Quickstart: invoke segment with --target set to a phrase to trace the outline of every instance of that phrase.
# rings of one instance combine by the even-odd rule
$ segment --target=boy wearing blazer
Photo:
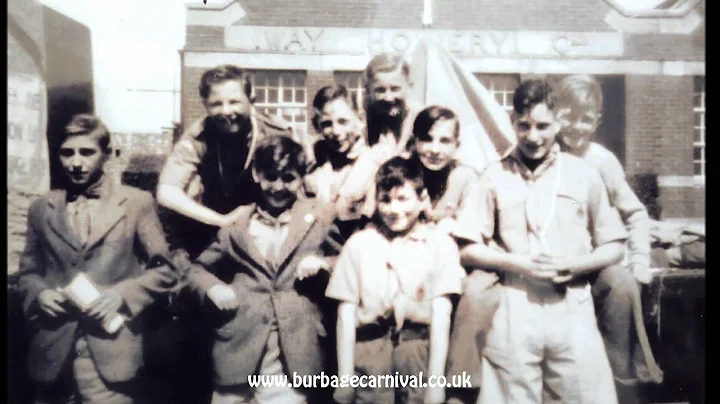
[[[37,403],[136,403],[137,385],[132,382],[142,365],[142,312],[157,300],[167,295],[177,282],[177,274],[167,265],[151,265],[168,257],[168,250],[152,197],[149,193],[115,183],[104,174],[104,166],[112,154],[110,132],[98,117],[83,114],[75,116],[65,128],[59,152],[59,158],[67,176],[67,183],[63,189],[54,190],[34,202],[29,209],[26,245],[20,261],[19,284],[25,313],[30,322],[31,336],[27,365],[31,379],[38,383]],[[79,274],[83,274],[97,286],[101,294],[89,307],[77,308],[61,290]],[[123,315],[126,322],[113,334],[102,327],[109,319]]]

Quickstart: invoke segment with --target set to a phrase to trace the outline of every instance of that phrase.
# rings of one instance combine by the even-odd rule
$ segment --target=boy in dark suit
[[[311,199],[299,199],[307,165],[302,146],[286,136],[275,136],[260,141],[254,156],[253,176],[262,190],[258,203],[241,208],[237,219],[231,226],[221,229],[215,242],[199,256],[188,275],[189,284],[203,299],[207,298],[218,308],[212,352],[215,384],[212,403],[305,403],[313,397],[309,390],[286,386],[249,386],[248,376],[259,375],[281,378],[286,375],[291,383],[294,375],[318,375],[324,368],[321,339],[326,335],[318,300],[323,299],[327,277],[313,276],[321,269],[329,269],[331,264],[320,256],[333,255],[340,249],[328,236],[333,227],[333,211]]]
[[[115,183],[104,174],[104,166],[112,153],[109,130],[99,119],[90,115],[76,115],[66,127],[59,151],[59,157],[68,179],[65,189],[54,190],[32,204],[29,211],[26,244],[20,263],[19,288],[23,298],[23,308],[31,323],[32,334],[29,351],[28,368],[31,378],[40,385],[36,403],[61,403],[72,402],[112,404],[135,402],[136,385],[131,382],[143,364],[141,326],[138,315],[156,300],[166,295],[177,282],[177,275],[166,264],[146,271],[146,264],[167,257],[168,250],[151,194]],[[71,282],[78,274],[83,274],[96,284],[102,295],[84,310],[78,310],[60,290]],[[119,314],[126,316],[125,325],[112,334],[104,330],[102,324]]]

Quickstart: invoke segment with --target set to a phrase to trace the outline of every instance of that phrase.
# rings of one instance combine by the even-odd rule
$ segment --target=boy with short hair
[[[212,320],[215,324],[212,352],[215,384],[212,403],[312,403],[312,392],[288,386],[259,386],[254,389],[249,386],[248,375],[288,375],[291,381],[293,375],[318,375],[324,368],[322,341],[325,334],[319,302],[323,299],[327,277],[313,276],[321,269],[329,269],[331,264],[321,257],[339,250],[339,246],[328,237],[333,229],[332,210],[312,199],[299,199],[307,164],[302,146],[286,136],[275,136],[260,141],[254,156],[253,176],[261,188],[261,197],[256,203],[240,208],[238,218],[231,226],[221,229],[215,242],[198,257],[188,276],[190,287],[205,301],[210,300],[218,310]]]
[[[629,397],[622,401],[632,402],[638,401],[632,397],[638,393],[633,386],[640,382],[662,382],[663,374],[654,359],[645,328],[642,313],[640,290],[635,280],[646,284],[651,281],[650,268],[650,230],[651,222],[646,208],[633,191],[628,183],[622,166],[614,154],[596,142],[591,141],[601,122],[603,99],[601,85],[593,78],[586,75],[572,75],[564,78],[557,84],[556,91],[558,100],[557,115],[562,128],[558,138],[562,150],[583,160],[598,171],[608,191],[609,203],[618,210],[629,234],[627,249],[628,264],[612,266],[601,271],[593,283],[592,293],[597,307],[596,312],[618,388],[618,395]]]
[[[449,343],[451,306],[450,295],[460,295],[465,272],[460,265],[458,247],[448,234],[423,221],[420,215],[427,206],[428,198],[419,164],[396,156],[381,166],[376,178],[376,195],[377,210],[372,224],[352,236],[343,248],[331,276],[325,295],[339,301],[337,329],[338,372],[340,376],[367,375],[394,375],[396,370],[401,375],[444,375]],[[336,390],[335,400],[342,403],[393,403],[396,397],[400,403],[440,403],[444,401],[444,388],[438,387],[425,389],[420,386],[396,386],[397,390],[385,385],[365,387],[360,386],[355,392],[342,387]]]
[[[359,155],[338,192],[338,204],[339,216],[342,220],[349,218],[355,219],[362,216],[371,217],[374,211],[374,177],[381,165],[395,156],[409,157],[408,145],[412,138],[412,128],[415,117],[422,107],[410,98],[411,83],[409,63],[402,54],[383,53],[374,56],[367,65],[364,74],[365,91],[364,106],[367,149]]]
[[[518,86],[513,99],[513,123],[518,136],[516,151],[487,169],[481,176],[486,192],[482,210],[482,231],[485,242],[495,238],[504,251],[494,250],[480,243],[466,247],[462,253],[464,264],[497,269],[503,273],[502,297],[484,348],[482,379],[479,403],[536,403],[551,402],[613,404],[617,402],[612,373],[597,324],[587,276],[601,269],[620,262],[627,233],[616,210],[608,203],[607,192],[597,171],[576,157],[560,152],[554,140],[559,128],[555,113],[554,97],[548,82],[530,79]]]
[[[109,130],[96,116],[83,114],[74,116],[61,134],[59,158],[67,179],[63,187],[33,202],[29,210],[26,245],[20,261],[19,287],[25,312],[32,324],[33,333],[30,343],[28,365],[30,377],[40,385],[36,403],[56,403],[77,402],[102,404],[131,403],[140,398],[135,378],[143,363],[143,348],[142,321],[135,321],[142,312],[171,291],[179,277],[167,264],[148,270],[157,262],[167,262],[168,250],[152,197],[149,193],[115,183],[104,173],[104,167],[113,152]],[[71,305],[68,295],[60,291],[81,273],[95,283],[102,295],[87,307]],[[113,333],[111,327],[103,328],[104,322],[121,314],[126,317],[125,325]]]

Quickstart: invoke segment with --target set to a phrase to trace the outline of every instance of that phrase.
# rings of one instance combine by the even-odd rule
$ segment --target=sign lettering
[[[623,36],[617,32],[599,32],[577,33],[541,31],[502,31],[408,30],[341,28],[229,26],[225,30],[225,44],[230,48],[298,54],[315,53],[345,55],[371,55],[387,52],[406,52],[422,35],[431,35],[451,52],[460,57],[516,57],[520,58],[535,57],[552,57],[575,56],[601,57],[622,56],[624,51]]]
[[[8,188],[39,192],[49,189],[49,159],[45,129],[46,125],[45,96],[45,85],[39,76],[28,74],[10,74],[8,78],[8,130],[7,134],[8,156]]]

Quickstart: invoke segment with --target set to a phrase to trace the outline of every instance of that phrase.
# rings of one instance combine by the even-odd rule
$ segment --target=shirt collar
[[[403,241],[426,242],[430,235],[430,225],[426,223],[418,222],[412,231],[402,236],[398,236],[391,239],[387,237],[387,233],[376,224],[372,223],[367,226],[372,228],[386,238],[391,242],[396,241]]]
[[[554,165],[561,151],[558,143],[554,143],[544,161],[533,171],[528,168],[523,161],[521,156],[521,152],[517,146],[509,156],[514,163],[514,165],[525,180],[534,180],[540,177]]]
[[[258,206],[256,208],[252,218],[267,226],[272,227],[277,227],[284,226],[289,224],[292,216],[291,210],[288,210],[282,213],[279,217],[275,217],[271,215],[267,212]]]

